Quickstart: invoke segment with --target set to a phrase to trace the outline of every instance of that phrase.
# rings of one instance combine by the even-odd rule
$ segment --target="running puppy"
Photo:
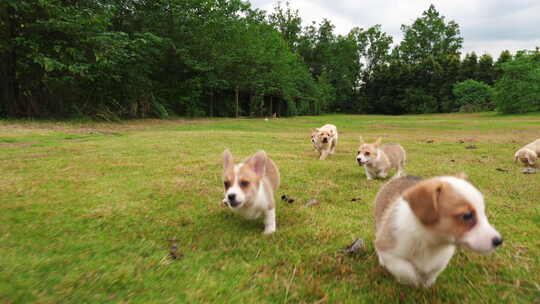
[[[386,178],[389,170],[393,168],[397,169],[396,177],[402,176],[404,170],[406,155],[404,148],[398,144],[387,144],[381,145],[381,138],[378,138],[375,143],[365,143],[360,136],[360,143],[357,154],[356,159],[359,165],[364,167],[368,181],[377,178]]]
[[[526,166],[528,166],[535,167],[538,157],[540,157],[540,138],[528,144],[523,147],[516,152],[514,156],[514,162],[517,162],[519,160]]]
[[[436,177],[424,180],[418,177],[406,176],[393,179],[381,188],[375,199],[375,212],[376,234],[374,243],[380,264],[388,270],[400,283],[428,287],[434,283],[438,275],[444,270],[454,253],[457,246],[464,247],[476,252],[488,253],[501,245],[503,241],[502,237],[490,224],[486,216],[483,196],[475,187],[465,180],[465,174],[455,176]]]
[[[280,182],[280,175],[278,169],[273,161],[261,150],[254,154],[243,162],[235,165],[233,160],[233,156],[229,150],[225,150],[223,154],[223,166],[224,198],[223,202],[234,212],[248,219],[253,220],[263,217],[265,228],[263,234],[270,234],[276,231],[275,206],[274,192],[278,189]]]
[[[320,128],[312,129],[311,141],[315,149],[319,152],[320,156],[319,159],[324,160],[330,154],[334,154],[335,150],[338,140],[338,135],[336,126],[331,124],[326,124]]]

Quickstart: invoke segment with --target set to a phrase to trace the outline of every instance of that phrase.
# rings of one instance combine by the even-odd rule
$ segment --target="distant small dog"
[[[326,124],[320,128],[312,129],[311,141],[314,147],[320,154],[319,160],[324,160],[330,154],[334,154],[338,141],[338,134],[336,126],[331,124]]]
[[[381,264],[401,283],[427,287],[432,285],[440,273],[444,270],[454,253],[457,246],[464,247],[476,252],[488,253],[501,245],[503,240],[500,234],[490,225],[486,216],[483,196],[476,188],[464,179],[467,176],[462,175],[457,177],[451,176],[436,177],[424,180],[417,177],[405,176],[393,179],[381,188],[375,199],[375,212],[376,234],[374,244]]]
[[[264,151],[259,151],[239,164],[235,165],[230,150],[225,150],[223,154],[223,179],[225,188],[224,193],[225,197],[223,203],[229,207],[232,211],[248,219],[254,220],[263,216],[265,225],[264,234],[270,234],[276,231],[276,221],[274,192],[278,189],[280,182],[280,176],[279,171],[274,162],[268,157]]]
[[[376,142],[371,144],[364,142],[362,138],[360,138],[360,144],[357,153],[356,159],[358,164],[364,167],[368,181],[377,178],[386,178],[390,169],[393,168],[397,169],[396,176],[401,176],[404,172],[404,170],[406,155],[404,148],[398,144],[385,144],[381,146],[381,138],[378,138]]]
[[[540,139],[538,139],[534,141],[533,142],[526,145],[517,151],[514,156],[514,160],[516,163],[519,159],[525,166],[537,167],[536,161],[537,162],[538,157],[540,157]]]

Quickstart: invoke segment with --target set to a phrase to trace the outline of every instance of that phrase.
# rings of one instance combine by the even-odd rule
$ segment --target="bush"
[[[460,111],[465,112],[475,112],[493,110],[494,107],[492,102],[493,98],[493,88],[484,82],[469,79],[455,84],[452,91],[456,99],[457,104],[460,106]]]
[[[404,104],[406,105],[408,113],[414,113],[418,114],[427,113],[438,113],[438,107],[437,100],[435,97],[428,94],[421,88],[410,88],[405,90]]]
[[[502,67],[503,73],[501,77],[496,83],[494,88],[495,92],[494,100],[498,111],[505,113],[520,113],[540,111],[540,53],[534,53],[529,55],[524,55],[517,57],[514,61],[503,64]]]

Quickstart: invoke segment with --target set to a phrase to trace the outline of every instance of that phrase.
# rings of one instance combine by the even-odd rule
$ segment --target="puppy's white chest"
[[[431,273],[436,272],[440,270],[446,266],[453,255],[455,250],[455,246],[450,245],[434,250],[423,248],[414,255],[411,260],[419,272],[423,275],[428,275]]]
[[[250,206],[249,208],[235,209],[233,211],[238,214],[247,219],[251,220],[255,220],[259,218],[262,214],[262,211],[254,205],[255,206]]]
[[[268,194],[265,190],[264,186],[261,185],[257,194],[250,206],[245,206],[239,209],[233,209],[233,211],[247,219],[254,220],[260,218],[262,214],[263,216],[264,210],[268,210],[269,200]]]

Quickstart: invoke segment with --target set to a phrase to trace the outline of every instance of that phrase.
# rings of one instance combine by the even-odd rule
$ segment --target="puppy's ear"
[[[436,224],[439,219],[439,213],[438,211],[439,199],[445,185],[441,181],[435,180],[427,180],[416,185],[406,191],[403,195],[403,197],[408,203],[413,212],[422,224],[428,226]]]
[[[225,170],[234,164],[233,157],[231,153],[227,148],[223,153],[223,169]]]
[[[266,162],[267,156],[265,151],[261,150],[257,152],[248,160],[248,164],[256,174],[260,179],[264,176],[266,168]]]
[[[460,172],[454,175],[456,177],[464,180],[468,180],[468,175],[464,172]]]
[[[376,146],[380,146],[382,139],[380,136],[375,142],[374,145]]]

